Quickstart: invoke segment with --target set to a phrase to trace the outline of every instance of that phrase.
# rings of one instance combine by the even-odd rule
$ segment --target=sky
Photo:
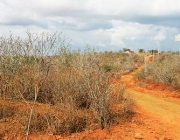
[[[33,33],[49,32],[47,33],[61,32],[71,40],[71,48],[83,48],[88,45],[102,51],[118,51],[124,48],[128,48],[134,51],[136,51],[141,48],[145,50],[155,49],[159,48],[162,51],[180,51],[180,0],[104,0],[28,0],[0,0],[0,36],[12,34],[24,37],[27,30]]]

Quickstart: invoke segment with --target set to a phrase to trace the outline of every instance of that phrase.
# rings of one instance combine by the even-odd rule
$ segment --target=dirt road
[[[137,104],[144,109],[150,112],[159,117],[163,120],[169,122],[167,123],[178,124],[180,125],[180,101],[179,103],[176,101],[173,102],[171,98],[171,100],[167,98],[158,97],[154,95],[147,94],[139,91],[136,91],[132,89],[128,89],[127,92],[131,94],[134,99],[136,104]],[[180,129],[180,126],[179,127]]]
[[[149,90],[144,87],[139,87],[134,79],[133,73],[129,73],[125,75],[124,74],[121,78],[121,81],[125,84],[127,88],[126,93],[130,95],[134,98],[135,104],[145,111],[150,116],[152,116],[156,118],[157,119],[156,124],[152,124],[154,125],[161,124],[162,126],[167,128],[169,134],[173,134],[173,138],[171,139],[175,139],[180,140],[180,100],[178,99],[169,98],[168,96],[166,97],[159,96],[159,94],[164,94],[163,91],[158,91],[154,89]],[[170,92],[165,94],[171,94],[171,91],[168,91]],[[149,60],[150,57],[146,59]]]

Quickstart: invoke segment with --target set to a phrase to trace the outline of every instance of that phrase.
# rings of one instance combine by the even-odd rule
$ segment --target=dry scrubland
[[[140,70],[135,73],[135,76],[138,80],[149,83],[157,83],[173,87],[174,89],[179,90],[180,88],[180,54],[178,53],[163,53],[158,56],[157,54],[154,58],[154,60],[152,60],[152,62],[147,63],[146,67],[142,67],[144,68]]]
[[[27,38],[14,37],[13,35],[6,37],[0,37],[0,129],[0,135],[1,139],[6,136],[12,139],[20,135],[27,139],[29,135],[33,134],[50,133],[54,135],[69,134],[86,130],[93,130],[97,128],[108,129],[111,125],[115,125],[130,118],[134,114],[133,109],[133,100],[129,97],[124,98],[124,86],[120,82],[119,86],[109,80],[112,78],[119,78],[122,74],[133,71],[136,68],[143,63],[143,57],[135,54],[128,55],[121,52],[107,52],[99,53],[87,47],[83,50],[72,50],[69,46],[67,38],[61,38],[62,34],[54,33],[56,34],[50,35],[45,33],[37,34],[32,34],[27,31]],[[164,60],[158,59],[157,61],[148,67],[147,71],[151,71],[152,67],[156,65],[160,68],[163,67],[157,62]],[[137,77],[144,76],[142,71]],[[165,73],[170,71],[164,71]]]

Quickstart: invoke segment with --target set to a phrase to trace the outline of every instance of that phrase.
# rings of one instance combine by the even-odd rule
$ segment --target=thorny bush
[[[84,50],[71,50],[69,46],[68,38],[60,38],[61,34],[56,33],[52,35],[46,33],[36,34],[27,33],[27,38],[14,37],[13,35],[6,37],[0,37],[0,98],[5,100],[9,99],[13,101],[17,100],[21,100],[25,102],[31,110],[32,116],[24,115],[27,119],[19,117],[22,127],[27,129],[28,120],[32,119],[31,124],[29,120],[30,131],[34,132],[35,131],[40,132],[46,130],[47,128],[51,130],[55,133],[61,133],[83,131],[86,127],[90,128],[94,122],[103,129],[109,127],[114,121],[113,114],[121,114],[124,112],[114,111],[114,104],[117,103],[119,104],[124,103],[129,100],[123,98],[124,88],[120,83],[117,88],[116,83],[109,83],[109,80],[115,73],[118,78],[123,73],[135,70],[135,61],[141,63],[134,54],[130,55],[122,53],[108,52],[110,53],[98,53],[88,47]],[[58,112],[51,115],[43,114],[35,112],[33,114],[33,109],[36,104],[30,106],[32,101],[50,105],[53,105],[55,109],[54,112],[59,108]],[[131,109],[131,102],[127,107]],[[120,110],[126,106],[120,106]],[[115,86],[117,90],[112,90]],[[125,108],[122,110],[130,110]]]

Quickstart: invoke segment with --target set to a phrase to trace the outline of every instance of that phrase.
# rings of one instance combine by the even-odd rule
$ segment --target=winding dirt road
[[[170,138],[163,138],[166,139],[180,140],[180,100],[176,98],[171,98],[167,96],[165,97],[159,95],[164,95],[164,91],[153,89],[149,90],[144,87],[139,87],[135,80],[134,81],[133,73],[129,73],[125,75],[124,74],[121,78],[121,81],[125,84],[127,88],[126,93],[134,98],[135,103],[140,109],[140,110],[144,112],[155,119],[156,120],[155,124],[152,124],[152,125],[156,125],[160,124],[165,130]],[[150,62],[150,60],[151,56],[148,56],[146,60],[149,62]],[[165,94],[171,94],[171,91],[166,91],[167,93]],[[146,139],[153,139],[151,138],[146,137]],[[153,138],[154,139],[159,139],[159,137],[157,138]],[[151,125],[151,124],[147,124],[150,125]],[[163,132],[162,135],[164,134]]]

